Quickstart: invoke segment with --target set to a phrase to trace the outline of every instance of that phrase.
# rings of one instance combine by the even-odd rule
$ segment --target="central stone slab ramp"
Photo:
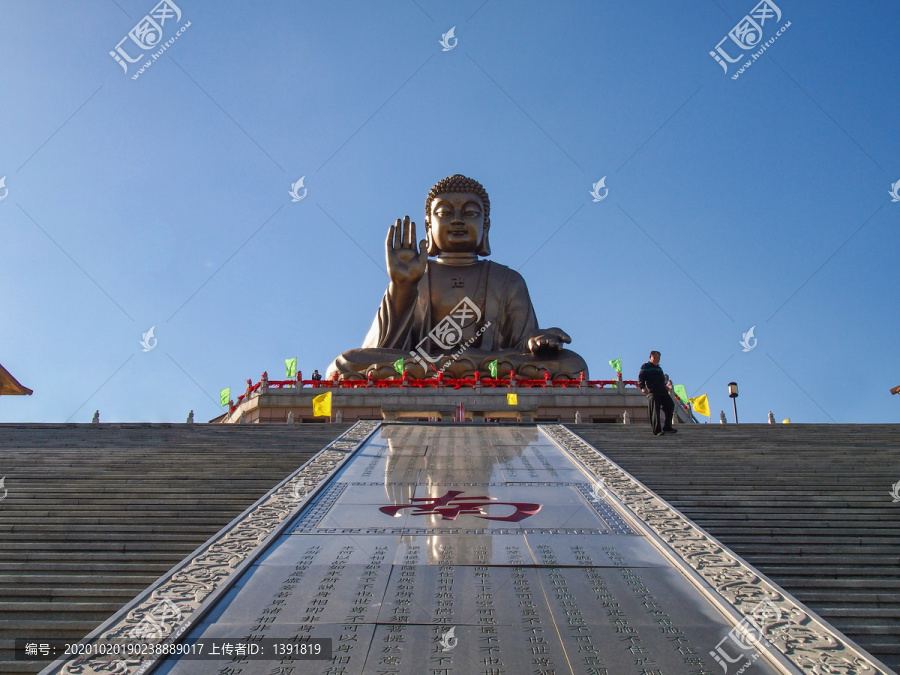
[[[242,675],[278,672],[327,673],[625,673],[634,671],[635,661],[677,674],[718,667],[709,653],[733,631],[737,618],[713,603],[690,576],[664,556],[649,536],[632,526],[633,518],[551,438],[534,426],[511,428],[391,425],[375,434],[191,630],[185,639],[210,638],[249,642],[277,638],[295,644],[315,637],[331,640],[331,658],[321,662],[267,654],[267,658],[211,661],[182,658],[165,661],[156,673],[211,673],[239,667]],[[752,657],[758,673],[791,672],[762,646]]]

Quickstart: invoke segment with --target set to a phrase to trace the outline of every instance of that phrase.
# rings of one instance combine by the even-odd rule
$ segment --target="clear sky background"
[[[438,179],[459,172],[483,182],[491,197],[491,259],[522,272],[541,325],[563,327],[597,379],[614,375],[607,361],[619,357],[630,380],[652,349],[661,350],[663,368],[692,395],[708,393],[715,423],[721,409],[734,421],[726,383],[738,381],[740,421],[765,423],[768,411],[796,422],[900,422],[898,343],[900,207],[888,193],[900,177],[899,5],[885,0],[866,3],[777,1],[783,16],[763,24],[764,41],[791,22],[765,53],[735,80],[708,54],[755,5],[754,0],[611,2],[211,2],[176,0],[182,15],[162,25],[164,42],[184,30],[158,60],[132,80],[153,49],[125,72],[109,53],[154,6],[156,0],[0,1],[0,198],[0,362],[35,394],[0,399],[0,421],[88,422],[97,408],[103,421],[183,421],[192,408],[199,422],[219,415],[218,391],[230,385],[236,398],[247,378],[283,378],[285,358],[297,356],[305,378],[344,350],[361,345],[387,284],[383,243],[389,224],[406,213],[423,226],[424,197]],[[594,203],[589,190],[605,175],[608,196]],[[306,197],[292,203],[290,186],[305,175]],[[152,325],[158,343],[146,353],[138,342]],[[444,52],[439,40],[452,26],[458,43]],[[756,344],[746,353],[739,341],[753,325]],[[132,58],[142,52],[129,38],[121,46]],[[729,37],[722,46],[733,58],[741,51]]]

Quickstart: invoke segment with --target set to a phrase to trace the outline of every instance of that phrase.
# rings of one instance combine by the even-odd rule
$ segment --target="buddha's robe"
[[[536,357],[529,352],[527,340],[541,333],[524,279],[519,273],[505,266],[485,260],[466,265],[445,264],[433,259],[428,261],[425,273],[418,284],[416,300],[400,311],[396,310],[386,292],[362,348],[346,351],[329,367],[329,375],[335,371],[343,375],[353,373],[363,376],[374,366],[376,378],[397,375],[391,364],[403,357],[410,374],[415,377],[434,376],[445,363],[447,376],[469,376],[475,370],[486,371],[486,362],[496,359],[501,363],[501,372],[513,370],[521,377],[542,377],[544,368],[554,375],[573,376],[587,367],[575,352],[565,350]]]

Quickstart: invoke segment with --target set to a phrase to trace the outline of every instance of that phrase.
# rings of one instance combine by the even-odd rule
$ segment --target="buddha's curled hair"
[[[473,179],[456,173],[455,175],[442,179],[432,187],[426,199],[425,206],[425,215],[426,223],[430,223],[430,215],[431,203],[438,194],[445,193],[458,193],[471,192],[477,194],[483,202],[484,210],[484,224],[485,228],[489,227],[490,221],[490,202],[488,194],[482,185],[477,181]]]

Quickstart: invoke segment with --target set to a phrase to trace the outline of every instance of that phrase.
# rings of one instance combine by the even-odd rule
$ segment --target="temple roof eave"
[[[34,392],[17,381],[15,377],[0,364],[0,395],[30,395]]]

